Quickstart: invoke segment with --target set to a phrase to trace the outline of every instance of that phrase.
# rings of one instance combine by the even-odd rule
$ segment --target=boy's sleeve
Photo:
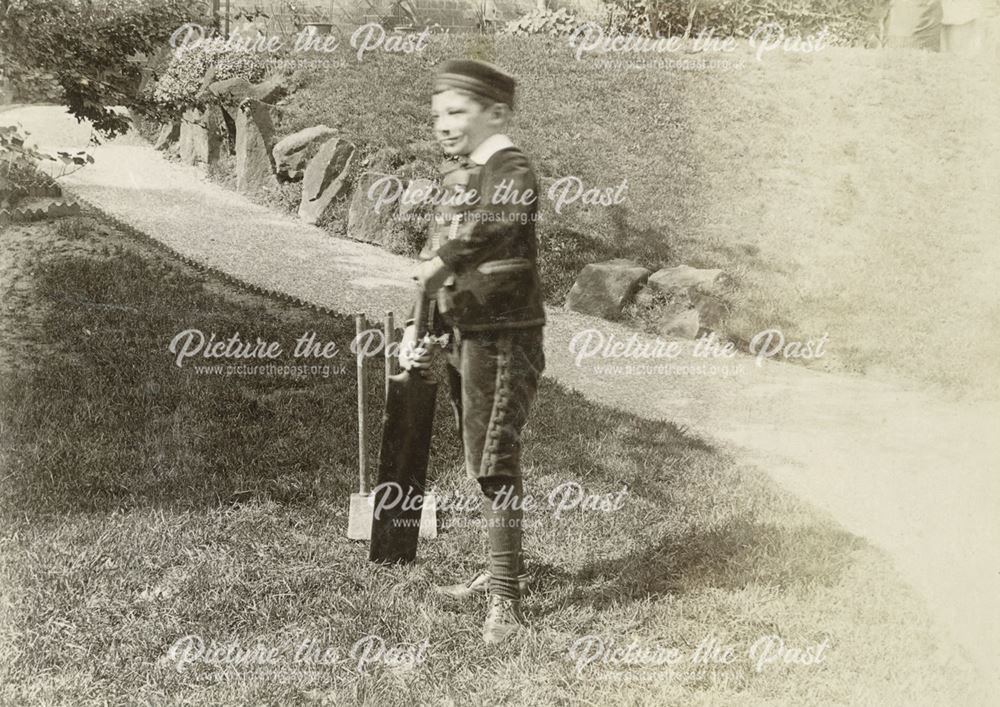
[[[522,236],[524,227],[537,211],[537,182],[528,160],[519,152],[503,151],[490,161],[489,168],[484,170],[478,206],[464,213],[454,236],[439,247],[437,254],[453,272],[460,272],[479,265],[512,241]],[[496,194],[498,186],[502,190]],[[507,197],[504,204],[504,193]]]

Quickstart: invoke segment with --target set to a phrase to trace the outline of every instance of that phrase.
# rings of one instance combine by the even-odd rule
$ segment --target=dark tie
[[[442,176],[446,175],[459,169],[469,169],[477,164],[470,160],[468,155],[461,155],[459,156],[449,157],[442,161],[439,170]]]

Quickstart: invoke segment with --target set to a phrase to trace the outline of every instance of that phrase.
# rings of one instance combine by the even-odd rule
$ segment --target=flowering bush
[[[553,36],[569,36],[581,23],[580,18],[563,8],[557,10],[535,10],[515,20],[509,21],[502,31],[507,34],[522,35],[543,34]]]
[[[201,93],[206,80],[219,81],[239,77],[254,83],[263,80],[266,69],[266,56],[259,52],[214,46],[210,42],[185,49],[179,56],[173,57],[162,75],[155,84],[152,93],[153,100],[162,107],[177,111],[203,103]]]

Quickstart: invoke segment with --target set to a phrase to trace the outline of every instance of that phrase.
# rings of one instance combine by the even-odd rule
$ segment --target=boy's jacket
[[[438,255],[454,273],[437,294],[438,310],[446,323],[464,332],[542,326],[545,320],[537,263],[538,248],[535,228],[538,200],[538,184],[530,163],[517,147],[508,147],[495,152],[483,166],[467,161],[444,174],[441,187],[445,197],[475,189],[473,203],[441,203],[435,207],[428,240],[420,256],[424,260]]]

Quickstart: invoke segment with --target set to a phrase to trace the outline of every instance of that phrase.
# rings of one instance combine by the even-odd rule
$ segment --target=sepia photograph
[[[420,706],[989,707],[1000,696],[1000,0],[0,0],[0,705]]]

